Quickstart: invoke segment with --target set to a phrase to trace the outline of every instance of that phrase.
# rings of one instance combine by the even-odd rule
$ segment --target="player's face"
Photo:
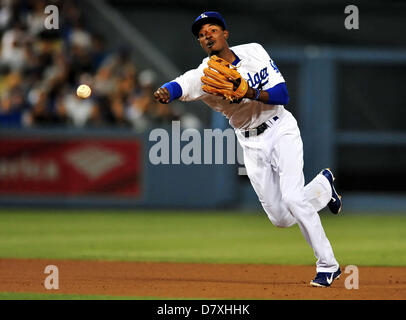
[[[227,30],[223,30],[219,25],[213,24],[206,24],[201,27],[198,35],[198,39],[202,47],[209,55],[215,52],[219,52],[228,46],[227,41],[229,34]]]

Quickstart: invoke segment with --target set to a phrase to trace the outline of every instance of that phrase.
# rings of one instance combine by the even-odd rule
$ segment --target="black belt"
[[[245,138],[249,138],[251,136],[257,136],[261,134],[268,128],[269,128],[269,124],[268,124],[265,122],[253,129],[249,130],[243,132],[243,136],[244,134]],[[276,116],[271,119],[274,121],[278,120],[279,118],[280,117]]]

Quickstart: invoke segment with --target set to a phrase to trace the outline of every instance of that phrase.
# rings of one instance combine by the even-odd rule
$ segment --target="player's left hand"
[[[208,68],[204,68],[204,76],[200,78],[203,84],[201,90],[214,95],[221,96],[232,102],[238,101],[244,97],[248,89],[248,85],[246,80],[242,78],[242,77],[235,67],[225,60],[214,55],[208,60]]]

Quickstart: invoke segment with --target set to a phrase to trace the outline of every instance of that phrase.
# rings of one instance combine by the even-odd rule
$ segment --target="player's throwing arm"
[[[162,88],[158,88],[154,93],[154,98],[160,102],[161,103],[165,104],[169,103],[170,99],[170,95],[169,91],[165,88],[161,87]]]

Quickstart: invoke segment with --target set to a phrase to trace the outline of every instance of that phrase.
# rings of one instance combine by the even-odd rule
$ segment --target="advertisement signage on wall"
[[[140,195],[142,187],[142,142],[138,140],[114,139],[93,139],[89,138],[73,139],[42,138],[22,138],[0,139],[0,194],[6,195],[75,196],[88,196],[135,197]]]

